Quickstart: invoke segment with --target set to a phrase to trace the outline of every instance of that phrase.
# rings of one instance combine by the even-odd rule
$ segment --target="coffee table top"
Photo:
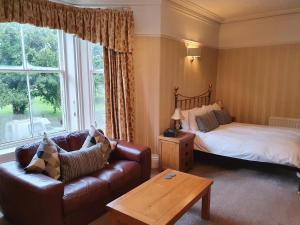
[[[208,188],[212,185],[213,181],[209,179],[203,178],[173,170],[167,169],[161,173],[129,192],[108,204],[107,207],[116,212],[135,219],[141,223],[157,225],[173,223],[179,219],[187,210],[205,194],[207,193]],[[169,180],[163,178],[171,172],[176,174],[176,176]]]

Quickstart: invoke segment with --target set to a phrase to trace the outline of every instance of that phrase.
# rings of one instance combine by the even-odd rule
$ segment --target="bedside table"
[[[179,132],[177,136],[173,138],[174,137],[165,137],[162,135],[159,136],[160,161],[160,169],[163,170],[168,168],[177,170],[182,171],[187,171],[193,167],[193,157],[194,143],[194,139],[195,135],[190,133]]]

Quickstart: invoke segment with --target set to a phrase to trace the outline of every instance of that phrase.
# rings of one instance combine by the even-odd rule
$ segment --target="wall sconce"
[[[187,55],[190,59],[191,63],[192,62],[196,59],[194,58],[200,58],[201,56],[201,48],[197,47],[199,48],[187,48]]]

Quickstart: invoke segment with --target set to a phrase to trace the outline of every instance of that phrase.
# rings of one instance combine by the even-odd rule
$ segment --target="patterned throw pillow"
[[[82,150],[84,150],[96,144],[100,143],[102,144],[101,151],[102,156],[105,162],[106,164],[108,160],[111,152],[112,152],[112,147],[113,143],[111,143],[107,137],[100,132],[93,126],[91,126],[89,133],[81,149]]]
[[[37,173],[43,173],[55,179],[59,179],[60,177],[60,163],[58,155],[58,153],[67,152],[58,146],[50,139],[48,138],[46,132],[42,141],[38,148],[36,153],[30,163],[26,168],[24,168],[26,172]]]
[[[77,151],[70,152],[59,154],[59,158],[61,163],[61,178],[63,182],[68,182],[74,179],[75,178],[83,176],[94,172],[99,170],[103,168],[105,164],[101,151],[102,147],[103,147],[101,143],[92,146],[86,149]]]
[[[216,118],[214,113],[212,112],[210,112],[200,116],[195,117],[198,125],[199,130],[203,132],[208,132],[218,127],[219,125],[219,124]]]

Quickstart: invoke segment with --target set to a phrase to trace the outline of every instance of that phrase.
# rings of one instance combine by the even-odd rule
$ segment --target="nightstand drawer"
[[[183,133],[181,132],[177,137],[173,138],[169,138],[161,136],[159,137],[160,143],[160,167],[162,170],[167,168],[174,169],[182,171],[187,171],[193,167],[193,158],[194,138],[194,134],[187,133]]]
[[[160,148],[164,150],[160,152],[162,153],[160,155],[161,161],[161,168],[164,169],[170,168],[171,169],[176,169],[179,167],[178,154],[178,149],[177,145],[171,142],[161,142],[160,144]]]

